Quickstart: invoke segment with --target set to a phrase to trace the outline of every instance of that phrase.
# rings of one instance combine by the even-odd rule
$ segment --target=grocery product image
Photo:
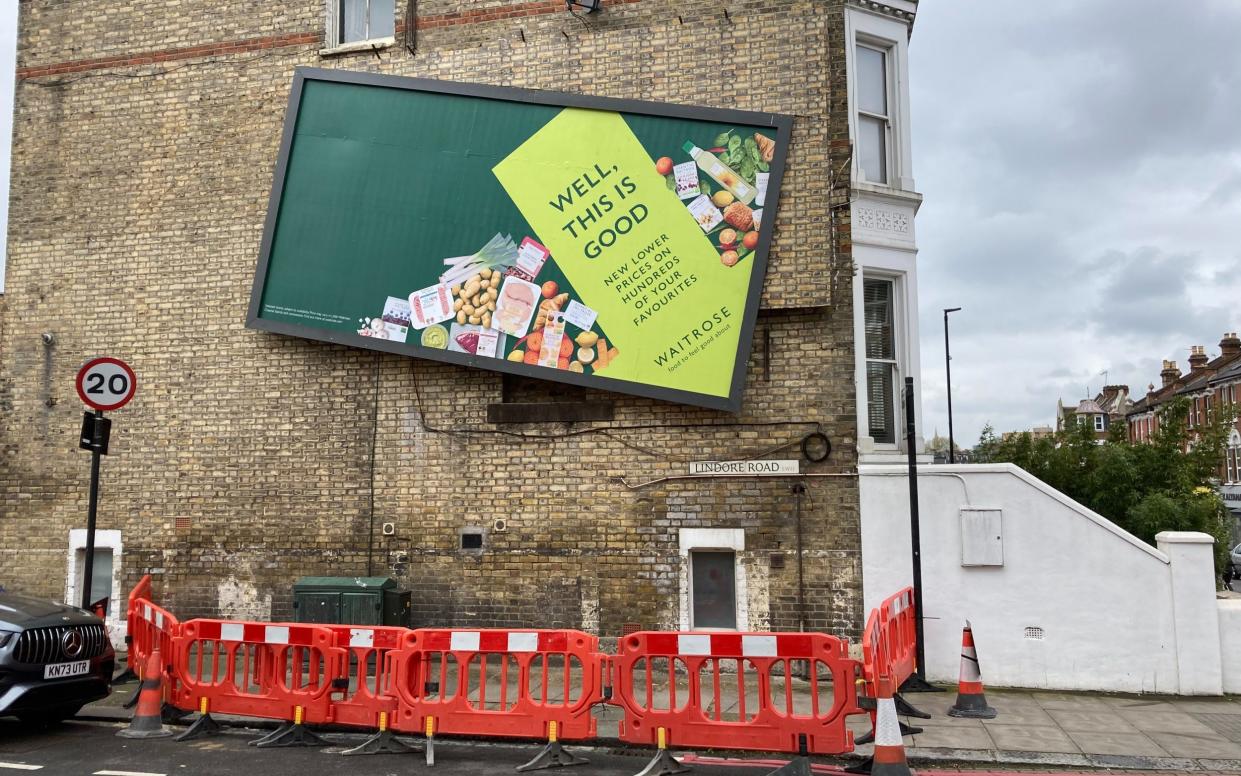
[[[536,310],[537,300],[541,299],[541,290],[539,286],[509,275],[504,281],[499,292],[491,327],[514,337],[521,337],[525,336]]]
[[[689,154],[698,167],[727,190],[740,202],[748,204],[754,200],[757,193],[755,187],[749,183],[736,171],[723,162],[712,153],[705,151],[692,143],[687,141],[684,145],[684,151]]]

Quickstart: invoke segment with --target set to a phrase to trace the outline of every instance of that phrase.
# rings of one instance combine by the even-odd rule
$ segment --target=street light
[[[958,307],[943,309],[944,323],[945,358],[947,385],[949,463],[955,464],[955,449],[953,431],[951,387],[951,380],[948,317],[950,313],[959,311],[963,308]]]

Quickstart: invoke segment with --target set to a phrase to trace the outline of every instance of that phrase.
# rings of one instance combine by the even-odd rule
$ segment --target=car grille
[[[61,626],[29,629],[20,633],[14,651],[14,657],[18,662],[28,664],[40,664],[89,659],[99,656],[105,651],[107,638],[102,625],[87,625],[83,626]],[[65,634],[70,631],[77,631],[81,638],[82,648],[78,655],[67,655],[63,649]]]

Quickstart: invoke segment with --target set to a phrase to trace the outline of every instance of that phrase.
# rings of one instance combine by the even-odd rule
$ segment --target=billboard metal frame
[[[702,107],[537,90],[308,67],[298,67],[293,77],[246,322],[247,328],[504,373],[732,412],[739,412],[772,236],[793,122],[791,115]],[[762,230],[755,254],[729,394],[721,397],[594,375],[585,375],[475,355],[359,336],[355,333],[269,320],[259,316],[269,265],[272,242],[278,218],[303,88],[309,80],[547,105],[775,128],[777,132],[775,155],[770,166],[769,188],[777,199],[764,207],[765,219],[773,228]]]

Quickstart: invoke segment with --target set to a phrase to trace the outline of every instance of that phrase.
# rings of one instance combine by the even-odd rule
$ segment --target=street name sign
[[[752,475],[796,475],[800,473],[800,460],[748,460],[744,461],[703,461],[689,462],[689,474],[694,475],[741,476]]]

